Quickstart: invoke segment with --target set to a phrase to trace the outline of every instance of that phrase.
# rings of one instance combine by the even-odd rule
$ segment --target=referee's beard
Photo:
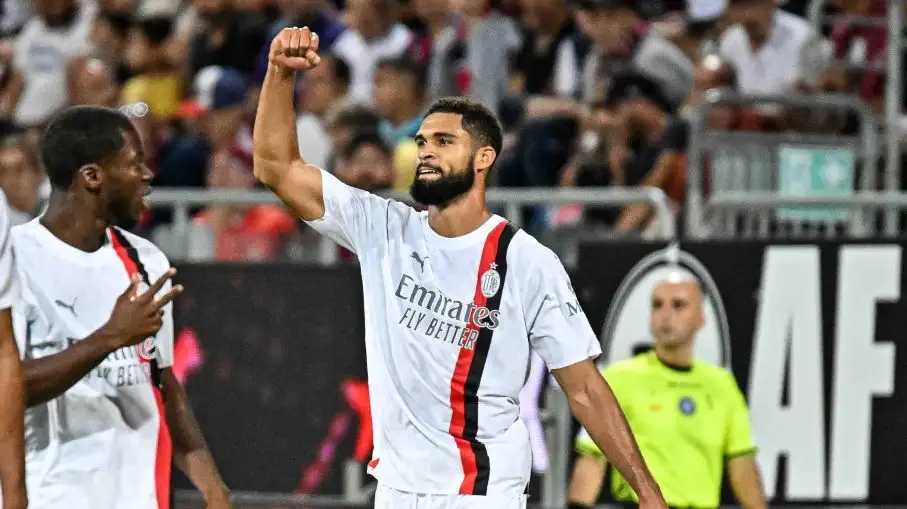
[[[424,179],[416,175],[411,186],[410,191],[412,198],[422,205],[438,207],[442,209],[470,191],[475,183],[475,173],[472,161],[465,169],[444,174],[433,180]],[[419,165],[429,167],[438,171],[442,170],[436,166],[423,163]]]

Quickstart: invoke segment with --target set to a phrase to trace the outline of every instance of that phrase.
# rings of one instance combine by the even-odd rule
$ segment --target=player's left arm
[[[639,496],[641,507],[667,507],[658,486],[645,463],[622,409],[608,384],[600,374],[591,360],[587,359],[558,369],[552,369],[552,373],[566,396],[571,410],[577,419],[583,426],[597,446],[624,477]]]
[[[643,509],[667,507],[660,490],[643,459],[628,423],[611,389],[591,360],[602,352],[598,340],[581,308],[566,272],[555,254],[546,249],[535,258],[531,272],[521,279],[525,281],[527,327],[532,347],[544,360],[567,397],[570,409],[612,465],[617,468],[638,495]]]
[[[161,369],[161,381],[166,419],[172,438],[174,462],[189,478],[203,496],[209,509],[224,509],[231,508],[229,490],[222,479],[208,448],[194,414],[187,394],[172,369],[174,342],[173,304],[169,302],[164,308],[163,324],[157,336],[156,357]],[[170,285],[169,281],[161,292],[167,292]]]
[[[173,443],[174,461],[204,496],[208,508],[231,508],[229,490],[221,477],[208,448],[193,412],[186,393],[170,367],[162,369],[162,380],[167,420],[171,433]]]
[[[733,379],[732,375],[728,374],[730,387],[729,396],[731,400],[731,412],[726,440],[725,453],[728,459],[727,463],[729,482],[736,497],[744,509],[766,509],[767,505],[763,489],[761,478],[756,460],[756,446],[754,442],[747,406],[744,397]]]

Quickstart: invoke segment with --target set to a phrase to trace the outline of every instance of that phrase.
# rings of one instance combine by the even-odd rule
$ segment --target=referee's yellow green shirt
[[[685,508],[716,508],[719,504],[724,465],[728,458],[752,454],[756,451],[745,400],[732,374],[723,368],[696,360],[689,369],[682,370],[665,365],[652,351],[614,364],[602,372],[614,392],[626,416],[648,466],[670,506]],[[617,501],[636,502],[638,498],[624,479],[612,468],[611,492]],[[580,454],[604,457],[583,428],[576,439],[575,446]]]

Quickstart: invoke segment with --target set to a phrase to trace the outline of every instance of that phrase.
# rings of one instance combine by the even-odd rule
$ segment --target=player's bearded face
[[[419,203],[423,205],[432,206],[443,208],[471,190],[475,182],[475,171],[471,156],[463,169],[455,170],[445,170],[429,162],[421,162],[417,168],[417,173],[410,190],[411,196]],[[441,174],[439,175],[419,175],[419,169],[430,169]]]
[[[108,203],[108,212],[114,224],[124,229],[129,230],[133,229],[139,222],[141,211],[141,204],[136,205],[134,197],[125,193],[114,195]]]

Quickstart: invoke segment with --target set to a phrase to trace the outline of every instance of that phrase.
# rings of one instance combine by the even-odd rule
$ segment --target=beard
[[[133,203],[128,199],[118,199],[110,202],[108,209],[112,224],[128,231],[133,231],[140,221],[140,215],[135,215]]]
[[[471,163],[463,170],[449,173],[433,180],[423,180],[416,176],[411,186],[410,191],[412,198],[422,205],[439,207],[443,209],[451,203],[471,190],[475,181],[474,169]],[[440,168],[424,164],[419,166],[428,167],[440,171]]]

